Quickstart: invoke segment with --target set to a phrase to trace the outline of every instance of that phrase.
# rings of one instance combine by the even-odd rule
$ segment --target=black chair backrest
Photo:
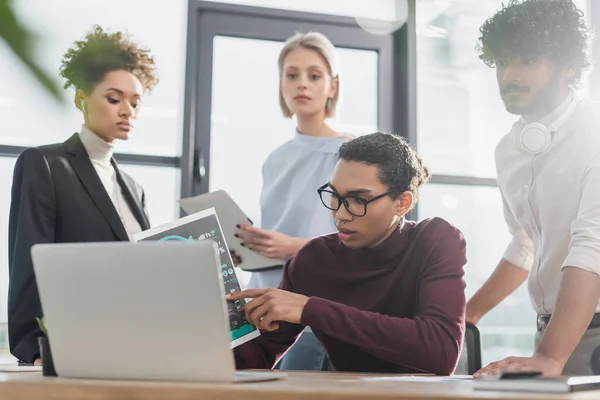
[[[596,375],[600,375],[600,346],[597,346],[592,353],[591,358],[591,362],[590,362],[592,370],[592,372]]]
[[[462,350],[459,359],[457,367],[454,373],[458,375],[471,375],[482,368],[481,355],[481,342],[479,329],[474,324],[467,323],[466,325],[465,336]]]

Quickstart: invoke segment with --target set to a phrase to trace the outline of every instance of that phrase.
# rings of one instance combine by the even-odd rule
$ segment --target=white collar
[[[526,115],[522,116],[520,120],[522,124],[537,122],[544,125],[548,125],[559,119],[561,115],[567,111],[572,103],[579,100],[577,94],[571,89],[569,93],[566,97],[557,107],[545,115],[536,117],[535,115]]]
[[[114,144],[105,141],[90,130],[84,125],[82,125],[79,136],[91,160],[96,161],[105,166],[109,166],[114,152]]]

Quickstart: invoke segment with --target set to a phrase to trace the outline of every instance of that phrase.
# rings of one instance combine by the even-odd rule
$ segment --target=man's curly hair
[[[128,71],[137,77],[140,81],[144,90],[151,91],[158,81],[154,60],[149,54],[149,50],[138,47],[127,35],[120,32],[108,33],[96,24],[91,31],[85,36],[84,40],[76,41],[63,57],[59,73],[66,81],[63,88],[67,89],[72,86],[89,94],[97,84],[101,82],[106,74],[113,71],[122,70]]]
[[[422,159],[410,146],[405,139],[399,136],[384,132],[377,132],[372,134],[362,135],[343,144],[339,149],[338,158],[345,161],[356,162],[376,166],[378,170],[378,176],[381,182],[393,191],[390,196],[395,197],[404,191],[412,191],[414,198],[413,204],[416,204],[420,186],[429,181],[431,175],[429,169],[423,165]]]
[[[572,0],[510,0],[507,6],[503,4],[500,10],[480,27],[481,34],[477,48],[480,54],[479,58],[488,66],[495,67],[498,60],[506,60],[512,56],[545,56],[562,67],[566,66],[577,68],[571,83],[575,84],[579,83],[583,71],[591,65],[591,60],[588,55],[588,48],[592,33],[587,29],[583,12],[577,8]]]

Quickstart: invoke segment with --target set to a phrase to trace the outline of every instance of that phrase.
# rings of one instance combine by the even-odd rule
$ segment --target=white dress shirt
[[[512,239],[504,255],[505,260],[529,271],[528,288],[534,309],[540,314],[551,314],[555,308],[563,268],[567,266],[575,267],[600,274],[600,105],[587,101],[580,101],[572,94],[553,112],[538,121],[546,125],[554,121],[569,108],[570,102],[579,101],[575,110],[562,126],[552,136],[552,142],[547,151],[538,155],[531,155],[518,148],[515,141],[524,124],[522,119],[515,123],[509,134],[502,138],[495,152],[498,181],[504,204],[504,214]],[[600,303],[596,310],[600,311]]]
[[[114,152],[114,144],[106,142],[91,131],[83,124],[79,136],[101,181],[109,196],[124,226],[130,240],[134,234],[141,232],[141,227],[134,215],[128,203],[122,193],[122,189],[118,183],[116,173],[111,163],[111,159]]]

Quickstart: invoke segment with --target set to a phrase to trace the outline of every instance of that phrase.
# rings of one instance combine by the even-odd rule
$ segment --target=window
[[[170,222],[179,217],[179,203],[178,205],[179,193],[180,169],[171,167],[130,165],[126,164],[120,164],[120,168],[135,180],[143,187],[146,201],[146,208],[152,225],[155,226]]]
[[[61,83],[58,72],[62,56],[74,41],[81,39],[95,24],[112,31],[120,30],[129,32],[134,40],[149,48],[156,60],[160,81],[156,87],[144,100],[144,105],[135,133],[129,141],[119,144],[117,157],[123,169],[144,187],[151,225],[156,225],[171,221],[179,215],[178,204],[181,176],[179,159],[183,149],[182,134],[186,40],[187,0],[149,2],[141,0],[92,0],[83,2],[76,0],[63,0],[51,2],[23,0],[13,3],[19,17],[42,39],[35,53],[46,72]],[[60,105],[53,101],[19,62],[3,41],[0,41],[0,194],[0,297],[0,357],[5,355],[8,344],[6,332],[7,311],[6,306],[8,283],[8,215],[13,168],[18,154],[26,147],[64,141],[81,127],[82,115],[73,105],[74,90],[70,89],[65,95],[66,104]],[[157,20],[170,29],[155,29]]]
[[[506,112],[499,96],[494,70],[484,65],[479,59],[475,49],[481,24],[501,7],[502,0],[468,0],[464,1],[418,0],[416,4],[417,26],[417,147],[426,165],[433,170],[433,182],[422,189],[418,210],[419,219],[438,215],[455,224],[464,233],[467,244],[467,256],[466,277],[468,298],[487,280],[500,260],[510,238],[504,222],[501,198],[495,182],[494,149],[501,137],[508,133],[516,117]],[[480,324],[483,350],[482,356],[484,364],[512,355],[531,355],[534,347],[535,317],[526,286],[522,285],[518,290],[482,319]],[[577,5],[587,14],[590,2],[586,0],[576,0]],[[583,92],[587,91],[588,77],[584,77]]]
[[[283,45],[281,42],[219,36],[215,36],[213,47],[212,115],[211,121],[210,166],[210,191],[225,189],[255,223],[260,223],[259,199],[262,181],[262,164],[273,150],[293,137],[295,130],[295,122],[282,116],[279,105],[277,57]],[[355,135],[376,132],[378,124],[378,102],[377,95],[378,55],[376,51],[338,48],[337,53],[340,63],[341,96],[337,116],[331,123],[333,128],[345,133]],[[227,168],[233,161],[243,164],[243,168]],[[244,64],[244,74],[237,73],[240,64]],[[255,145],[259,139],[263,143],[259,146]],[[241,87],[246,94],[240,95]],[[254,117],[261,114],[259,119]]]
[[[467,264],[465,271],[467,286],[465,291],[468,300],[487,279],[500,260],[510,237],[503,218],[501,198],[498,189],[493,187],[428,184],[421,189],[418,213],[420,219],[437,216],[446,219],[462,231],[467,243]],[[526,285],[522,285],[517,291],[510,296],[498,307],[481,319],[480,328],[483,338],[483,363],[486,364],[509,355],[531,355],[533,350],[533,336],[535,332],[535,314],[530,304]]]
[[[301,1],[279,0],[203,0],[205,1],[262,7],[283,9],[297,11],[365,18],[384,21],[391,20],[398,10],[404,10],[407,6],[407,0],[379,0],[375,1],[367,0],[354,0],[345,2],[343,7],[340,6],[339,0],[305,0]]]
[[[495,70],[484,65],[475,50],[479,35],[479,26],[503,4],[500,0],[457,1],[419,0],[417,4],[417,30],[418,130],[417,142],[420,154],[437,174],[495,178],[494,150],[501,137],[507,134],[517,117],[505,112],[498,91],[495,74]],[[586,10],[586,0],[578,0],[579,6]]]
[[[213,57],[213,40],[215,74],[210,73],[213,64],[198,69],[200,78],[219,86],[219,91],[202,90],[187,99],[198,110],[208,110],[207,115],[199,115],[196,119],[199,126],[206,121],[209,129],[203,131],[195,127],[188,132],[183,129],[185,92],[195,80],[186,81],[187,4],[202,4],[185,0],[148,2],[141,0],[89,0],[84,3],[74,0],[62,0],[48,4],[30,0],[15,2],[17,15],[42,38],[35,53],[46,72],[59,81],[58,72],[62,56],[75,40],[79,40],[96,24],[111,31],[124,30],[132,34],[133,38],[150,49],[157,63],[160,82],[150,95],[146,97],[135,135],[126,143],[119,143],[117,159],[124,170],[144,187],[149,215],[152,225],[165,223],[179,216],[178,197],[206,192],[209,188],[207,179],[200,185],[191,161],[192,146],[197,142],[206,150],[218,153],[207,165],[214,177],[211,189],[222,185],[232,187],[226,180],[245,183],[240,177],[232,175],[228,166],[231,159],[227,140],[235,139],[276,137],[281,141],[294,130],[293,122],[280,118],[281,131],[271,130],[268,137],[255,126],[247,132],[235,125],[244,107],[234,108],[236,97],[223,97],[245,84],[242,74],[223,75],[235,60],[235,53],[247,49],[264,52],[271,62],[263,62],[256,57],[247,57],[255,71],[271,75],[265,86],[272,91],[271,95],[258,89],[257,93],[272,104],[272,111],[279,115],[276,88],[276,57],[283,40],[298,30],[319,30],[328,35],[333,32],[339,47],[344,76],[349,78],[342,86],[348,97],[340,103],[340,115],[335,124],[340,131],[357,134],[376,130],[382,122],[388,128],[391,124],[391,109],[380,110],[379,104],[391,104],[391,90],[382,90],[381,79],[387,84],[393,50],[391,37],[371,36],[347,21],[328,24],[328,17],[308,18],[304,15],[299,19],[268,15],[268,30],[260,18],[239,12],[239,6],[226,19],[234,24],[217,26],[229,32],[212,32],[209,60]],[[56,104],[38,85],[4,44],[0,42],[0,168],[0,191],[9,193],[14,162],[24,147],[61,142],[81,127],[81,114],[72,106],[73,90],[67,91],[65,105]],[[382,0],[375,6],[366,1],[355,2],[341,13],[364,18],[387,19],[393,14],[394,1]],[[0,327],[6,325],[6,290],[8,283],[5,255],[0,264],[5,266],[0,274]],[[9,196],[5,195],[0,201],[1,251],[6,255]],[[340,14],[337,3],[313,1],[302,3],[302,11]],[[256,179],[264,155],[250,153],[249,180]],[[264,7],[289,6],[290,2],[261,1],[244,4]],[[212,127],[218,132],[210,146],[200,138]],[[237,35],[239,26],[246,27],[248,22],[253,35]],[[156,29],[156,20],[174,29]],[[0,328],[0,347],[6,346],[5,335]],[[255,153],[257,142],[252,142],[247,148]],[[256,113],[247,117],[247,121],[256,121]],[[201,96],[209,92],[208,99]]]
[[[337,18],[333,24],[328,16],[285,11],[263,10],[256,12],[256,8],[199,2],[197,6],[196,25],[198,40],[189,42],[192,66],[188,67],[188,82],[197,82],[197,89],[191,96],[190,104],[196,104],[196,108],[190,111],[196,124],[189,129],[196,137],[194,166],[206,166],[206,174],[197,174],[203,168],[196,168],[191,193],[196,194],[225,189],[255,224],[260,225],[261,221],[259,199],[262,186],[262,166],[268,155],[277,147],[292,138],[295,132],[295,121],[282,117],[278,97],[279,78],[277,59],[284,41],[297,32],[318,31],[327,36],[336,47],[340,65],[340,99],[337,116],[330,124],[338,131],[353,135],[375,132],[381,126],[389,127],[393,118],[392,104],[394,99],[389,90],[393,49],[392,37],[370,35],[361,30],[351,18]],[[242,283],[248,279],[248,273],[239,270],[238,277]]]
[[[42,39],[40,45],[36,47],[36,53],[47,73],[59,79],[58,72],[62,56],[75,40],[79,40],[96,24],[106,29],[128,31],[136,41],[149,48],[156,60],[160,81],[150,96],[144,99],[144,105],[135,134],[129,142],[121,144],[119,151],[129,153],[169,156],[179,156],[181,152],[181,116],[184,83],[186,2],[182,0],[167,2],[149,2],[141,0],[123,0],[91,1],[63,0],[59,2],[41,2],[34,0],[23,0],[14,3],[21,18],[31,26]],[[4,44],[0,42],[0,143],[8,145],[32,146],[63,141],[81,126],[81,114],[73,105],[74,90],[66,92],[66,103],[63,108],[51,101],[34,79],[26,71]],[[171,29],[156,29],[155,20],[159,20]]]
[[[406,115],[394,108],[404,93],[391,93],[407,85],[394,82],[402,73],[394,61],[394,52],[406,52],[405,43],[396,43],[388,36],[373,35],[364,26],[364,19],[395,24],[407,2],[400,0],[355,0],[340,8],[338,0],[222,0],[230,10],[234,5],[236,12],[225,15],[215,7],[204,15],[204,26],[199,17],[192,28],[202,28],[195,37],[187,38],[188,1],[100,0],[63,0],[48,2],[24,0],[13,2],[21,19],[43,39],[35,52],[47,72],[56,77],[63,53],[95,24],[111,30],[127,30],[138,41],[150,48],[157,63],[161,82],[145,101],[135,136],[119,147],[118,159],[123,169],[144,186],[152,226],[162,224],[178,216],[178,198],[221,188],[229,189],[251,216],[259,220],[258,198],[260,166],[269,150],[293,135],[294,123],[279,116],[277,100],[276,57],[282,41],[296,31],[318,30],[326,34],[337,45],[343,69],[341,112],[334,124],[338,130],[358,135],[378,129],[393,130]],[[421,155],[434,172],[434,182],[423,189],[418,211],[420,219],[437,214],[455,223],[465,233],[468,245],[467,292],[471,295],[491,273],[508,239],[494,177],[493,150],[499,138],[507,132],[514,118],[505,112],[498,97],[493,71],[480,63],[474,50],[480,24],[501,5],[502,0],[409,0],[416,4],[417,42],[417,145]],[[73,91],[68,91],[64,107],[54,103],[0,41],[0,193],[0,269],[0,347],[6,346],[7,232],[10,185],[15,158],[24,147],[62,141],[80,128],[81,115],[72,105]],[[511,354],[530,354],[534,319],[524,286],[482,321],[484,363]],[[194,151],[207,159],[208,180],[201,173]],[[276,9],[261,15],[241,10],[242,5]],[[326,17],[295,13],[290,10],[334,15],[337,21],[333,24]],[[239,97],[240,89],[252,91],[259,99]],[[267,139],[270,146],[261,149],[253,139]],[[188,48],[191,64],[186,65],[186,40],[194,45]],[[576,0],[586,12],[591,1]],[[214,1],[204,0],[188,4],[216,5]],[[243,59],[244,73],[235,73]],[[268,129],[260,129],[260,123],[267,120]],[[156,29],[158,21],[169,29]],[[351,17],[355,19],[363,29],[356,28]]]

